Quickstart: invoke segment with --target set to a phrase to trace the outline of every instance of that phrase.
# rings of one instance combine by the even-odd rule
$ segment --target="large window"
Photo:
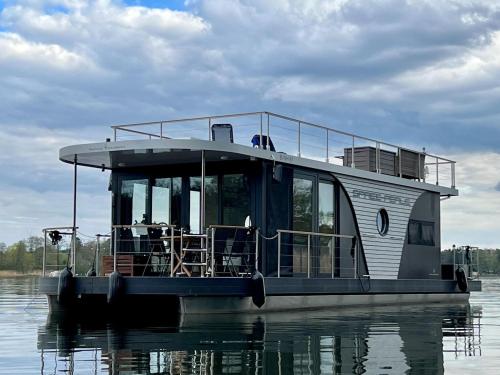
[[[242,174],[230,174],[223,176],[222,201],[222,223],[225,225],[230,225],[241,226],[245,225],[245,220],[250,214],[250,190],[248,181],[246,176]]]
[[[434,223],[430,222],[414,220],[410,220],[408,227],[408,243],[414,245],[435,246],[435,242]]]
[[[124,180],[121,187],[121,224],[127,224],[125,225],[147,223],[147,210],[148,188],[148,179],[137,179],[135,180]]]
[[[171,178],[161,178],[155,180],[152,189],[152,207],[151,222],[155,224],[166,223],[170,223],[170,218],[171,210],[170,212],[171,192]]]
[[[217,176],[205,176],[205,226],[207,227],[210,225],[218,223],[217,218],[218,199],[217,195],[218,189]],[[201,177],[190,177],[189,214],[189,226],[192,233],[199,233],[200,223],[201,188]]]
[[[299,177],[294,177],[293,182],[293,230],[300,231],[311,232],[313,229],[313,180]],[[292,242],[293,244],[293,273],[307,273],[307,264],[308,260],[307,245],[308,237],[305,235],[297,235],[299,234],[293,236]],[[284,264],[287,265],[287,259],[284,259]],[[284,257],[288,256],[287,252],[285,252]]]
[[[320,181],[318,187],[318,228],[320,233],[331,234],[335,234],[335,217],[334,194],[334,185],[332,182]],[[332,257],[334,250],[334,238],[323,236],[319,238],[319,272],[323,274],[331,274],[332,270]]]

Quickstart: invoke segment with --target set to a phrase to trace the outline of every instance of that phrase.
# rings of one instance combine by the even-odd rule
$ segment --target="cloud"
[[[500,239],[500,223],[498,216],[500,205],[500,195],[492,187],[498,180],[497,166],[500,161],[500,153],[464,153],[453,156],[457,162],[457,184],[461,195],[442,202],[442,240],[443,246],[449,248],[452,244],[463,245],[469,244],[474,246],[491,247],[489,248],[499,247]]]
[[[175,2],[174,9],[156,6],[158,2],[139,1],[27,0],[9,0],[0,7],[0,137],[1,156],[0,187],[3,197],[14,196],[21,186],[27,198],[21,204],[28,205],[31,195],[40,214],[16,213],[14,206],[2,207],[4,221],[12,221],[15,216],[42,217],[45,193],[52,198],[71,189],[71,171],[57,161],[57,149],[63,145],[101,140],[112,135],[106,125],[215,113],[261,110],[272,110],[395,143],[459,157],[465,161],[457,165],[462,192],[461,197],[442,203],[454,213],[446,219],[453,228],[450,233],[460,233],[461,212],[492,218],[495,201],[493,188],[499,180],[491,166],[483,164],[473,167],[468,160],[494,159],[500,151],[500,89],[500,5],[490,1],[405,1],[393,0],[371,1],[351,0],[263,1],[232,0]],[[104,175],[82,169],[81,192],[104,203],[108,194],[100,189],[107,179]],[[478,239],[491,243],[498,242],[492,232],[483,231],[477,226]],[[10,226],[9,237],[21,236],[18,229]],[[7,235],[1,228],[0,239]]]
[[[498,182],[495,186],[494,188],[495,190],[500,192],[500,182]]]

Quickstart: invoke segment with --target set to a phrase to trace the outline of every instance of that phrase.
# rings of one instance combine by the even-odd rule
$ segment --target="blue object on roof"
[[[260,146],[260,140],[261,136],[259,134],[255,134],[251,140],[253,147]],[[267,149],[267,137],[266,135],[262,135],[262,137],[263,149]],[[273,143],[270,137],[269,140],[269,150],[274,152],[276,151]]]

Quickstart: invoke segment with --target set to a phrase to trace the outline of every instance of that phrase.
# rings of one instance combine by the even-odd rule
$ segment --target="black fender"
[[[458,288],[459,288],[461,292],[466,292],[468,289],[468,284],[466,275],[464,270],[462,267],[458,267],[455,272]]]

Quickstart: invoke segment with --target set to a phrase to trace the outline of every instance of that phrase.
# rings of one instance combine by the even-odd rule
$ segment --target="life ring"
[[[456,276],[457,284],[461,292],[466,292],[468,288],[468,284],[467,279],[465,272],[462,267],[458,267],[455,272]]]

